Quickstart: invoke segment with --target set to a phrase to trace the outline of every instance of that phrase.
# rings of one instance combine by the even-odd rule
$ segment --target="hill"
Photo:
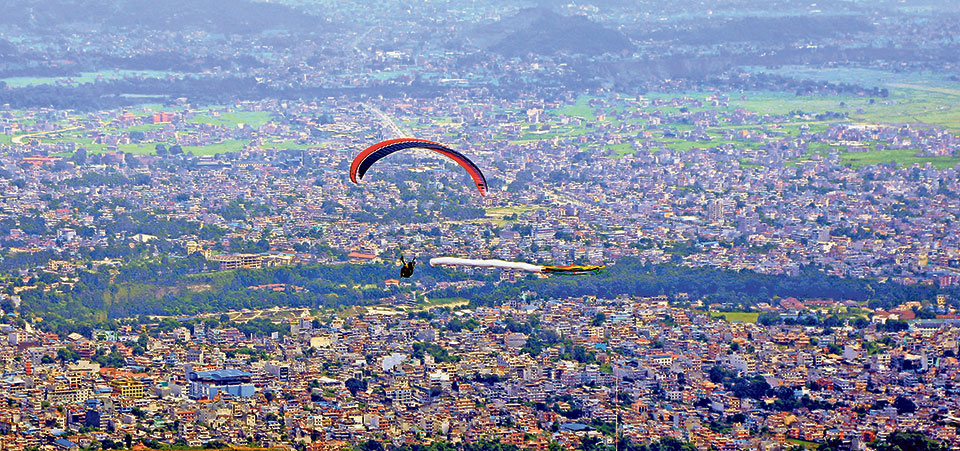
[[[799,16],[775,17],[746,17],[696,21],[657,30],[646,30],[637,33],[634,37],[641,40],[667,41],[687,45],[716,45],[721,43],[752,42],[774,45],[790,44],[799,41],[810,41],[849,35],[872,30],[874,26],[866,19],[856,16],[839,15],[803,17]]]
[[[618,31],[607,29],[583,16],[562,16],[544,8],[530,8],[497,22],[473,30],[469,37],[474,44],[500,54],[512,57],[530,54],[543,55],[573,54],[598,55],[632,50],[634,47],[628,38]]]
[[[306,30],[318,25],[321,19],[284,5],[243,0],[170,0],[159,2],[144,0],[124,0],[118,1],[96,0],[54,0],[39,2],[27,0],[11,0],[4,2],[4,14],[0,15],[0,24],[15,24],[29,29],[40,30],[65,26],[137,27],[142,29],[169,30],[199,29],[215,33],[240,33],[259,32],[271,29]]]

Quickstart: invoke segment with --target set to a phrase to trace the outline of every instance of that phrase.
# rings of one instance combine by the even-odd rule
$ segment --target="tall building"
[[[723,221],[724,213],[723,204],[721,199],[715,199],[709,202],[708,209],[708,217],[709,221],[714,223]]]

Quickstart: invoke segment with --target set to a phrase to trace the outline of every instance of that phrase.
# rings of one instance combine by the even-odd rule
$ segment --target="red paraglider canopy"
[[[487,186],[485,178],[478,167],[464,155],[439,143],[426,140],[410,138],[401,138],[382,141],[367,148],[358,154],[353,161],[350,168],[350,178],[352,182],[359,183],[357,179],[362,179],[366,172],[375,162],[388,155],[401,150],[412,148],[421,148],[433,150],[453,160],[467,170],[477,187],[481,195],[485,195],[487,191]]]

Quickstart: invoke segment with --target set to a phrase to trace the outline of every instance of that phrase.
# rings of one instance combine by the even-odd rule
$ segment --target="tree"
[[[893,405],[897,410],[899,414],[911,413],[915,412],[917,407],[915,403],[911,400],[907,398],[902,395],[898,395],[894,401]]]
[[[600,312],[596,314],[591,323],[591,325],[595,327],[602,326],[606,319],[606,317],[604,313]]]
[[[136,168],[140,166],[139,160],[131,153],[124,153],[124,163],[130,168]]]
[[[829,438],[826,442],[822,443],[817,447],[817,451],[838,451],[847,449],[849,448],[844,447],[843,441],[839,438]]]
[[[591,437],[586,437],[581,440],[580,451],[606,451],[606,448],[603,444],[599,438]]]
[[[6,313],[12,313],[15,309],[15,304],[12,298],[6,297],[0,300],[0,308]]]
[[[76,165],[81,166],[85,164],[88,156],[86,148],[82,148],[77,149],[71,157],[71,161],[73,161]]]
[[[696,449],[692,444],[683,442],[677,439],[670,437],[666,437],[656,443],[650,445],[650,450],[669,451],[695,451]]]
[[[79,354],[70,349],[62,348],[57,351],[57,358],[62,362],[71,362],[69,363],[76,362],[80,358]]]
[[[345,383],[346,388],[350,391],[353,396],[356,396],[358,392],[366,390],[367,384],[365,380],[361,380],[354,378],[349,378]]]
[[[917,432],[912,432],[896,431],[884,440],[878,440],[871,443],[870,446],[877,451],[903,451],[907,450],[916,451],[945,451],[949,448],[944,444],[928,439],[923,433]]]

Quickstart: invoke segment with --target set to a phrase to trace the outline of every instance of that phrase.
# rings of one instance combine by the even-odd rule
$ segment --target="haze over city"
[[[960,450],[960,179],[960,4],[954,1],[551,1],[275,1],[5,0],[0,6],[0,402],[0,448],[13,450],[208,449],[360,450],[364,451],[904,450]]]

